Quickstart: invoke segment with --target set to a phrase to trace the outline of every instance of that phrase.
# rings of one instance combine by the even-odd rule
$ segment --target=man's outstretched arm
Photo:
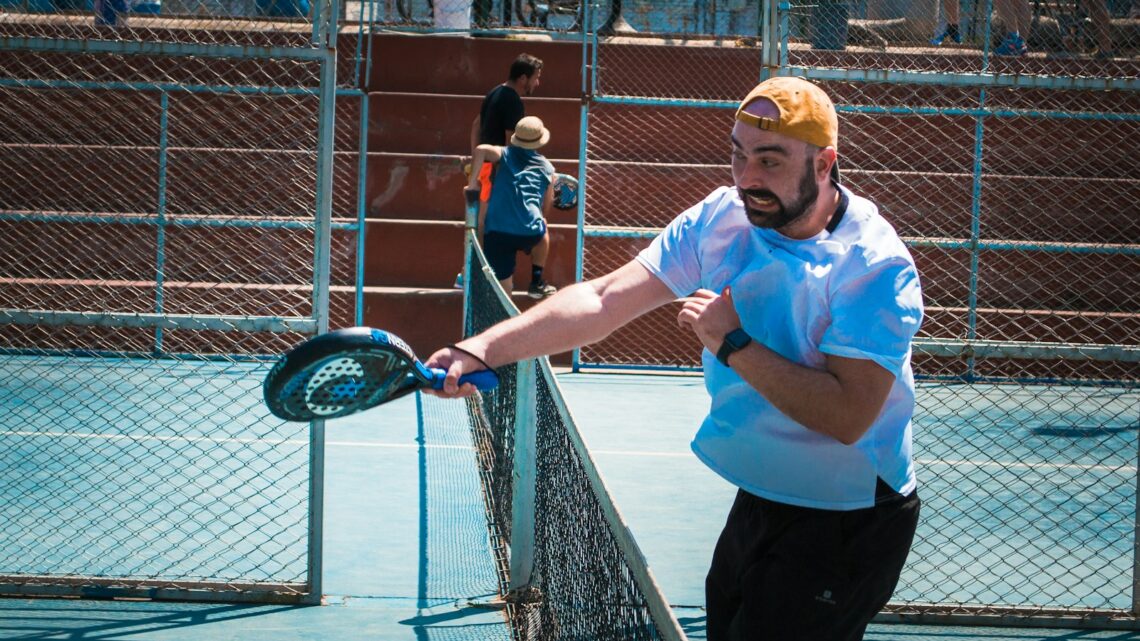
[[[475,390],[472,386],[457,387],[457,380],[462,374],[484,368],[478,359],[493,367],[543,355],[558,353],[600,340],[618,328],[639,316],[676,298],[670,289],[639,262],[633,261],[602,277],[567,287],[519,316],[504,321],[456,345],[461,349],[444,348],[431,355],[425,363],[430,366],[446,369],[448,373],[441,396],[467,396]]]

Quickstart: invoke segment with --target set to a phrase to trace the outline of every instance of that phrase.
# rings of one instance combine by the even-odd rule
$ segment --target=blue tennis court
[[[3,434],[4,552],[25,573],[51,573],[65,556],[85,559],[84,573],[109,577],[148,573],[175,583],[190,576],[217,581],[263,581],[289,586],[303,574],[308,426],[267,422],[258,386],[267,364],[155,361],[140,369],[138,362],[4,357],[7,426]],[[500,589],[471,434],[463,403],[411,396],[354,417],[328,422],[325,442],[322,606],[14,598],[0,600],[0,637],[33,639],[510,639],[502,611],[488,606]],[[943,415],[921,414],[916,432],[926,535],[913,551],[896,598],[914,598],[938,583],[949,598],[1014,601],[1035,588],[1008,584],[1008,573],[984,574],[1010,559],[1055,571],[1048,583],[1078,604],[1127,609],[1132,587],[1119,579],[1130,576],[1136,469],[1138,392],[1092,389],[1101,402],[1069,406],[1047,395],[1038,401],[1056,408],[1055,420],[1027,424],[1002,390],[971,396],[952,386],[925,385],[920,392],[930,405],[949,408]],[[592,456],[685,632],[693,639],[703,638],[702,578],[734,491],[688,453],[688,441],[707,404],[702,380],[695,376],[566,373],[558,379]],[[923,626],[876,623],[867,639],[1135,639],[1134,632]],[[1093,513],[1104,522],[1096,528],[1021,522],[1009,509],[1011,494],[1051,501],[1048,510],[1082,520]],[[152,428],[137,425],[125,432],[132,411],[176,417]],[[962,443],[978,443],[976,456],[962,457]],[[967,559],[964,550],[990,550]],[[958,567],[976,579],[953,576]],[[57,518],[68,531],[50,528]]]

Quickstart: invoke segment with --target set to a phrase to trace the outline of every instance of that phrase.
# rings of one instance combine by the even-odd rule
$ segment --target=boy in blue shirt
[[[484,163],[497,163],[487,210],[480,217],[478,228],[483,231],[482,246],[488,261],[505,291],[511,292],[517,252],[522,251],[532,256],[532,278],[527,291],[532,298],[541,299],[552,295],[557,289],[544,281],[543,273],[550,245],[541,242],[546,234],[546,218],[553,201],[554,167],[538,150],[550,140],[550,133],[538,117],[527,117],[519,120],[507,147],[485,144],[477,145],[472,160],[472,169],[468,189],[478,189],[480,172]]]

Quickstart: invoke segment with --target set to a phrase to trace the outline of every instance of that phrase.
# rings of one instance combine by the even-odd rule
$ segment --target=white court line
[[[91,439],[113,441],[204,443],[225,444],[309,445],[308,440],[292,439],[227,438],[147,435],[141,436],[86,433],[13,431],[0,431],[0,436],[20,436],[31,437]],[[398,443],[339,441],[326,441],[325,446],[376,448],[419,449],[421,445],[417,443]],[[473,450],[474,446],[437,444],[425,444],[421,447],[432,449],[448,449]]]
[[[58,438],[62,437],[145,442],[226,443],[284,445],[307,445],[309,441],[293,439],[275,440],[251,438],[225,438],[170,436],[140,436],[85,433],[62,433],[19,431],[0,431],[0,436],[20,436]],[[923,465],[970,466],[979,467],[1058,470],[1064,469],[1132,473],[1137,472],[1137,466],[1131,465],[1116,466],[1096,464],[1025,462],[981,461],[919,458],[915,463]],[[591,450],[591,455],[624,456],[666,458],[689,458],[694,456],[689,452],[664,452],[613,450]],[[422,446],[417,443],[394,443],[347,441],[326,441],[325,446],[374,448],[417,449]],[[474,446],[437,444],[426,444],[421,447],[432,449],[474,450]]]

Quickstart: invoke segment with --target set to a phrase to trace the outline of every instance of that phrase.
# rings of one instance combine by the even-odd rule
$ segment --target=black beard
[[[796,200],[787,205],[773,193],[765,189],[746,190],[738,188],[739,193],[749,220],[755,227],[762,228],[780,229],[786,226],[805,215],[815,203],[819,194],[819,189],[814,179],[810,163],[800,182]],[[774,199],[780,207],[775,213],[765,213],[750,207],[746,198],[750,195],[756,197]]]

